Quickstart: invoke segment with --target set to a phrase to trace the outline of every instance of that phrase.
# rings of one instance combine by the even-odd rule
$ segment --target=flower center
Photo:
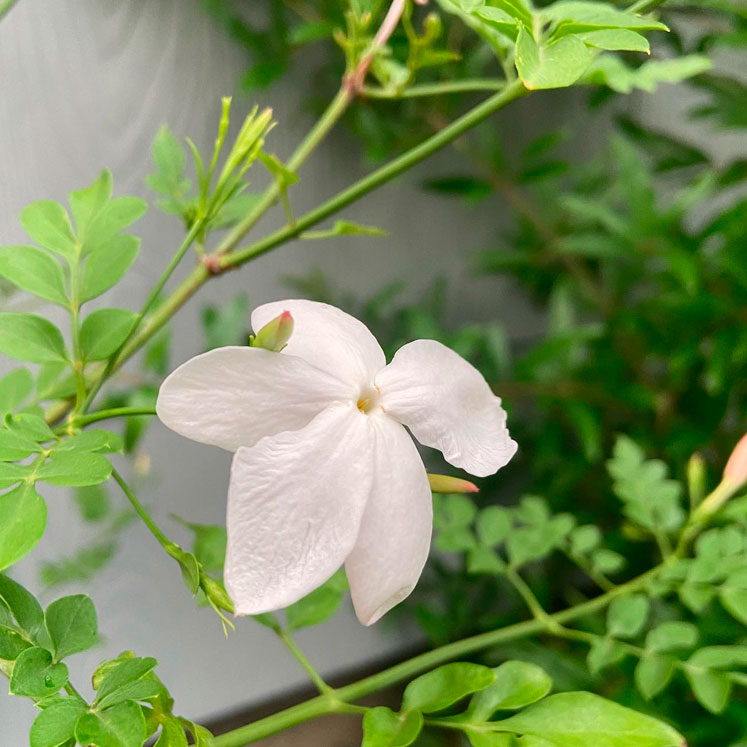
[[[379,406],[380,392],[379,387],[373,386],[362,390],[357,401],[357,406],[360,411],[365,414],[369,414]]]

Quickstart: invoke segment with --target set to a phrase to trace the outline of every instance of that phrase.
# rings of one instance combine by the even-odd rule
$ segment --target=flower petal
[[[371,384],[375,375],[387,363],[384,354],[375,338],[363,323],[335,307],[322,303],[305,300],[289,300],[265,304],[253,310],[251,319],[253,328],[256,332],[284,311],[290,311],[294,320],[294,331],[284,352],[302,358],[311,364],[346,382],[354,384],[359,387]]]
[[[384,415],[370,417],[375,429],[374,470],[372,491],[364,513],[357,541],[345,564],[357,617],[363,625],[370,625],[411,593],[419,578],[428,556],[432,531],[432,497],[424,465],[412,438],[400,424]]]
[[[234,456],[229,490],[227,518],[228,540],[224,582],[239,615],[254,614],[282,608],[298,600],[323,583],[341,566],[354,545],[371,486],[373,437],[369,419],[358,411],[354,404],[333,404],[300,431],[288,432],[263,439],[252,448],[240,448]]]
[[[448,462],[476,476],[484,476],[494,473],[511,459],[517,448],[506,427],[506,414],[499,398],[494,395],[482,375],[463,358],[437,341],[417,340],[402,347],[395,355],[392,361],[376,378],[376,385],[382,390],[380,403],[388,414],[409,427],[416,438],[425,445],[439,449]]]
[[[262,437],[285,431],[303,428],[333,401],[355,397],[355,391],[324,372],[314,368],[300,358],[280,354],[257,348],[232,346],[215,349],[185,362],[167,377],[160,389],[156,408],[160,420],[171,429],[191,439],[233,451],[242,446],[252,446]]]

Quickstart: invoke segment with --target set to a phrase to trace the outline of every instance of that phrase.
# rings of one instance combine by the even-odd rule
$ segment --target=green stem
[[[332,692],[332,688],[327,684],[302,651],[298,647],[292,638],[289,631],[282,630],[275,631],[284,644],[305,670],[321,694]]]
[[[520,595],[532,614],[535,620],[541,621],[548,627],[553,627],[554,623],[529,586],[513,567],[506,568],[506,577]]]
[[[0,3],[0,19],[2,19],[14,6],[19,0],[2,0]]]
[[[364,97],[375,99],[390,99],[394,100],[432,96],[446,94],[479,91],[500,91],[506,86],[506,81],[502,79],[473,79],[469,80],[448,81],[436,83],[414,85],[400,91],[389,91],[383,88],[372,86],[364,86],[361,92]]]
[[[154,407],[117,407],[96,411],[92,413],[75,417],[73,421],[74,425],[78,427],[83,427],[87,425],[101,421],[115,418],[126,417],[150,415],[155,415],[156,411]]]
[[[70,320],[73,355],[73,366],[76,388],[76,397],[73,414],[79,412],[85,407],[86,395],[86,384],[84,370],[84,364],[80,339],[80,261],[81,247],[77,242],[75,258],[70,261]]]
[[[384,166],[378,169],[296,220],[294,226],[286,226],[249,246],[220,257],[220,267],[224,270],[238,266],[294,238],[307,229],[322,221],[423,160],[454,140],[514,99],[527,94],[527,90],[520,81],[516,81],[481,103],[434,135]]]
[[[153,535],[166,551],[170,553],[175,543],[166,536],[153,520],[147,511],[134,494],[117,470],[113,468],[112,473],[113,479],[117,482],[120,487],[138,515]]]
[[[341,88],[317,122],[287,161],[286,165],[289,170],[296,171],[305,161],[338,121],[352,100],[350,93],[345,87]],[[277,180],[273,180],[251,212],[229,233],[216,249],[216,254],[224,254],[232,250],[275,202],[280,195],[280,186]]]
[[[547,631],[546,621],[534,619],[470,637],[432,650],[351,684],[333,691],[334,697],[328,695],[320,696],[219,736],[214,741],[213,747],[241,747],[300,723],[328,713],[339,712],[339,701],[347,703],[414,677],[450,661],[472,655],[487,648]],[[615,598],[635,592],[644,586],[661,571],[662,565],[657,567],[593,599],[556,613],[547,616],[554,626],[603,610]]]
[[[166,301],[153,312],[140,329],[121,350],[113,363],[112,371],[116,370],[149,340],[176,312],[213,274],[235,268],[285,242],[395,177],[452,141],[512,100],[528,93],[520,82],[515,82],[500,92],[481,103],[437,134],[358,182],[300,218],[292,227],[287,226],[249,247],[218,257],[218,268],[214,268],[208,261],[197,265],[189,276],[180,284]],[[305,158],[322,135],[325,128],[318,125],[314,129],[315,135],[307,138],[294,155],[296,160]],[[229,236],[216,250],[216,254],[227,251],[227,247],[234,246]]]
[[[139,313],[136,323],[119,348],[109,359],[101,372],[93,381],[85,399],[83,410],[88,408],[103,384],[117,367],[121,352],[127,348],[129,342],[139,331],[147,314],[156,302],[166,284],[189,249],[202,228],[203,222],[199,219],[193,225],[177,251],[172,257],[167,266],[150,292]]]

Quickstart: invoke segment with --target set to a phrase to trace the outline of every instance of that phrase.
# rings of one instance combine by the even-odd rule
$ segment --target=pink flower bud
[[[747,480],[747,434],[745,434],[737,444],[733,450],[724,470],[723,477],[737,488],[743,485]]]
[[[280,352],[287,344],[294,330],[294,321],[290,311],[283,311],[281,314],[273,319],[260,329],[252,342],[252,346],[266,349],[275,352]]]
[[[464,479],[446,475],[432,474],[428,473],[428,479],[432,493],[474,493],[479,492],[479,488],[473,483]]]

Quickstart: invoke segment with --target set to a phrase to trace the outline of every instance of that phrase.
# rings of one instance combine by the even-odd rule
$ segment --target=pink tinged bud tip
[[[269,322],[258,331],[256,336],[252,342],[252,347],[260,347],[275,352],[280,352],[287,344],[294,330],[294,320],[291,312],[286,310]]]
[[[747,482],[747,433],[739,441],[732,452],[724,470],[723,477],[735,486],[735,488],[741,486]]]
[[[446,475],[432,474],[428,473],[428,478],[431,490],[434,493],[475,493],[479,492],[479,488],[473,483],[464,479]]]

